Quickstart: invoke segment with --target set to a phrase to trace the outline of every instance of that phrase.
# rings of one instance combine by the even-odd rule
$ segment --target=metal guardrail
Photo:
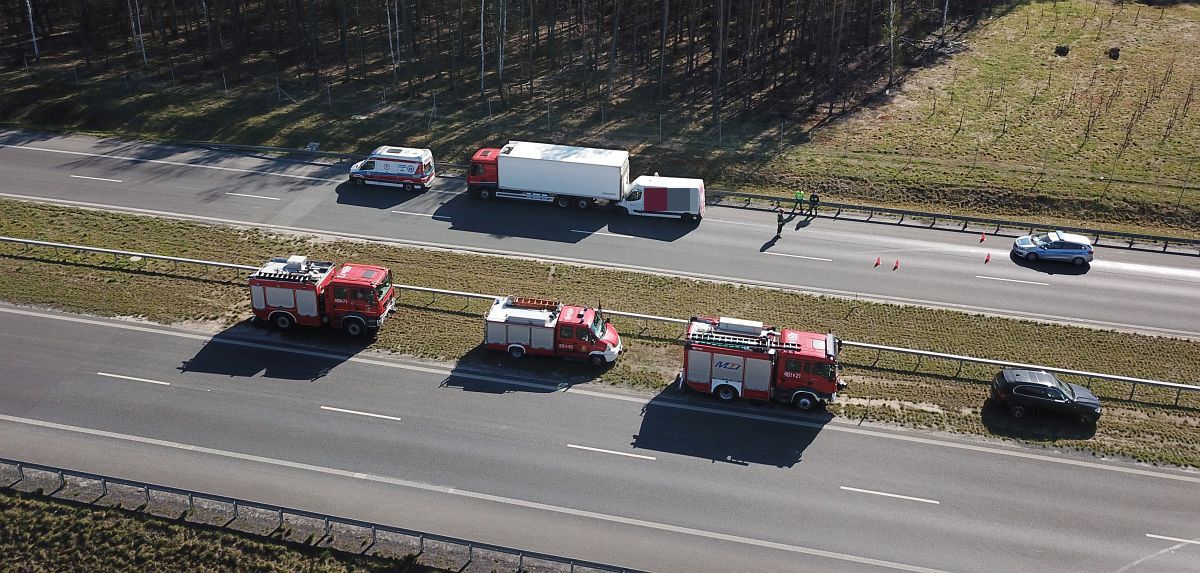
[[[868,343],[843,340],[844,345],[875,350],[879,353],[886,352],[918,356],[918,367],[921,357],[958,362],[960,374],[963,363],[971,363],[1042,370],[1086,378],[1089,386],[1094,378],[1131,384],[1130,399],[1134,396],[1139,385],[1176,390],[1175,406],[1179,401],[1183,391],[1200,392],[1200,385],[1184,384],[1100,373],[1073,370],[1040,365],[1010,362]],[[0,236],[0,241],[29,245],[50,247],[117,255],[136,256],[160,260],[256,271],[258,267],[193,259],[179,258],[116,250]],[[408,285],[394,284],[394,288],[441,295],[490,300],[501,298],[495,295],[438,289]],[[686,324],[688,320],[682,319],[603,309],[608,314],[641,320],[680,324]]]
[[[240,518],[242,510],[249,509],[272,513],[278,515],[275,529],[262,537],[273,538],[284,531],[285,517],[293,516],[321,521],[324,535],[312,544],[319,545],[326,540],[333,540],[333,527],[343,525],[370,532],[370,543],[358,545],[359,551],[351,551],[340,547],[335,549],[351,554],[366,555],[379,543],[380,532],[417,540],[417,556],[426,553],[426,541],[442,543],[466,549],[467,559],[457,570],[463,571],[477,558],[476,551],[487,552],[515,557],[515,563],[511,563],[513,573],[526,571],[526,559],[539,562],[539,570],[545,570],[545,564],[552,564],[560,571],[574,572],[578,569],[619,573],[645,573],[640,570],[474,541],[399,527],[374,523],[343,517],[150,483],[26,462],[0,457],[0,464],[16,467],[17,480],[1,485],[6,489],[14,489],[28,478],[24,471],[31,470],[52,474],[58,479],[58,486],[50,492],[40,494],[50,498],[66,488],[68,477],[89,480],[100,486],[102,492],[100,496],[85,503],[92,505],[110,496],[109,485],[115,485],[140,490],[144,501],[142,506],[127,511],[151,513],[152,493],[160,492],[186,499],[188,509],[184,516],[196,513],[196,501],[209,501],[232,506],[232,518],[222,526],[227,528]],[[489,564],[490,570],[496,571],[497,563]]]
[[[1196,254],[1200,256],[1200,239],[1133,233],[1081,227],[1063,226],[981,217],[832,202],[822,201],[821,210],[836,210],[832,217],[838,218],[846,211],[867,213],[867,220],[872,220],[877,213],[899,216],[899,224],[910,218],[931,221],[931,227],[941,220],[961,222],[963,232],[971,225],[994,227],[993,234],[1000,234],[1002,229],[1013,229],[1028,230],[1030,234],[1042,230],[1061,230],[1094,237],[1093,242],[1099,244],[1101,238],[1118,239],[1126,243],[1126,248],[1132,248],[1139,241],[1155,244],[1162,243],[1162,251],[1166,252],[1172,244],[1196,250]],[[298,154],[308,154],[351,160],[365,158],[366,154],[349,154],[301,149],[187,141],[170,141],[169,143],[221,150]],[[786,197],[707,189],[707,195],[713,198],[732,197],[771,203],[791,203],[790,199]],[[437,168],[461,171],[467,169],[465,164],[437,162]]]
[[[1102,246],[1101,238],[1121,240],[1126,248],[1131,248],[1140,241],[1153,244],[1162,243],[1162,251],[1166,252],[1172,244],[1196,250],[1196,254],[1200,256],[1200,240],[1177,237],[1133,233],[1081,227],[1050,225],[1037,223],[961,215],[822,201],[819,210],[825,212],[834,211],[830,218],[840,218],[845,211],[866,213],[866,221],[872,221],[876,214],[900,216],[896,224],[902,224],[908,218],[930,221],[930,226],[935,226],[940,220],[962,222],[959,230],[966,231],[973,225],[977,228],[994,227],[991,234],[999,235],[1003,229],[1027,230],[1030,234],[1040,231],[1060,230],[1090,236],[1095,244]],[[747,200],[786,205],[792,203],[791,198],[716,190],[708,190],[708,195],[716,198],[733,197]]]

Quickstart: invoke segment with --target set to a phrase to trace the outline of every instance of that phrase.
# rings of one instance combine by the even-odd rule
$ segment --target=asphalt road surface
[[[295,346],[307,336],[236,327],[216,339],[184,330],[0,306],[0,456],[320,511],[499,544],[658,571],[1044,571],[1193,572],[1200,561],[1200,474],[1117,462],[1055,451],[831,421],[771,405],[723,407],[701,396],[668,392],[654,397],[575,388],[559,391],[517,371],[478,373],[375,356],[344,356]]]
[[[774,214],[713,206],[696,228],[673,220],[623,216],[606,210],[562,211],[548,205],[509,201],[483,202],[467,196],[462,179],[442,178],[424,195],[383,187],[355,187],[346,181],[346,166],[330,167],[192,149],[93,138],[0,131],[0,197],[16,197],[357,236],[744,282],[797,288],[810,291],[1176,336],[1200,338],[1200,256],[1099,247],[1096,262],[1082,270],[1069,264],[1016,262],[1008,257],[1012,240],[993,236],[981,244],[974,234],[865,222],[795,217],[776,242]]]

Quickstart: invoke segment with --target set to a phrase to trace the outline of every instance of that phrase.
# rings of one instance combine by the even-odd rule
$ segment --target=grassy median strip
[[[0,490],[0,570],[29,572],[88,571],[184,571],[197,573],[227,571],[287,572],[302,571],[321,573],[387,571],[401,573],[432,573],[439,571],[404,560],[357,556],[327,549],[273,540],[241,532],[101,507],[91,507]]]
[[[304,254],[317,259],[378,263],[392,268],[398,283],[484,293],[541,296],[660,316],[723,315],[837,334],[846,339],[1003,360],[1030,361],[1030,340],[1062,342],[1038,345],[1038,364],[1200,385],[1200,342],[1056,325],[909,306],[872,303],[799,293],[596,268],[373,244],[1,200],[0,234],[37,239],[254,265],[272,256]],[[1017,425],[993,412],[981,410],[994,369],[926,360],[847,348],[844,356],[852,382],[843,401],[832,409],[837,415],[961,433],[1004,436],[1160,463],[1200,466],[1200,395],[1170,391],[1140,388],[1132,398],[1126,384],[1095,382],[1092,387],[1104,398],[1107,411],[1095,433],[1046,418]],[[166,323],[197,321],[227,329],[250,316],[242,273],[179,265],[3,244],[0,249],[6,272],[0,274],[0,299],[110,316],[128,316]],[[599,373],[579,364],[542,359],[514,365],[504,356],[479,350],[485,302],[410,292],[402,295],[400,312],[372,344],[373,349],[453,361],[472,366],[504,364],[514,369],[572,384],[592,381],[660,392],[681,368],[680,329],[668,325],[620,319],[614,321],[627,340],[628,352],[615,367]],[[343,344],[340,333],[302,331],[288,335],[296,340],[317,344]]]

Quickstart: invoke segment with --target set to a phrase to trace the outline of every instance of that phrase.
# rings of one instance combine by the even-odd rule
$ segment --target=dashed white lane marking
[[[781,253],[768,252],[764,252],[764,254],[775,256],[779,256],[802,259],[820,261],[828,262],[832,262],[834,260],[827,258],[815,257],[800,255]]]
[[[661,401],[654,406],[687,410],[745,419],[758,420],[826,431],[833,431],[946,448],[1019,458],[1050,463],[1200,484],[1200,476],[1169,473],[1128,466],[1106,464],[966,443],[952,442],[912,435],[887,432],[736,411],[721,408]],[[243,340],[229,339],[194,333],[175,331],[143,325],[107,321],[79,316],[64,315],[0,306],[0,313],[20,315],[107,328],[194,340],[206,343],[215,343],[359,363],[444,376],[452,376],[534,389],[545,390],[553,386],[469,372],[415,365],[322,351],[296,348]],[[649,399],[572,388],[567,388],[564,393],[649,404]]]
[[[608,236],[622,238],[631,239],[635,239],[638,237],[633,237],[628,235],[624,235],[604,232],[597,231],[579,230],[571,229],[571,232],[583,234]]]
[[[995,277],[976,275],[975,278],[989,280],[1018,283],[1045,286],[1050,286],[1050,283],[1005,278]]]
[[[122,183],[122,181],[117,179],[113,179],[96,177],[84,176],[74,175],[70,175],[71,178],[77,178],[82,179],[103,181],[107,182]]]
[[[1200,539],[1195,539],[1191,540],[1166,536],[1158,535],[1147,533],[1146,537],[1150,538],[1163,540],[1170,541],[1187,544],[1193,544],[1200,545]]]
[[[121,375],[102,372],[95,373],[100,376],[121,379],[167,386],[171,385],[170,383],[140,378]]]
[[[236,196],[251,198],[280,201],[280,198],[256,195],[246,194],[232,192],[228,192],[225,194]]]
[[[840,486],[840,489],[855,492],[894,498],[920,502],[931,504],[940,504],[939,501],[928,499],[902,495],[876,491],[844,486]]]
[[[295,179],[315,181],[342,182],[342,178],[334,179],[297,175],[258,170],[207,165],[201,165],[185,162],[150,159],[85,152],[61,150],[29,146],[0,144],[1,147],[70,155],[102,158],[135,162],[167,165],[241,173],[250,173]]]
[[[570,448],[602,453],[649,460],[656,460],[655,457],[615,451],[572,444],[565,444]]]
[[[397,421],[401,421],[400,417],[391,416],[346,409],[326,406],[319,407],[323,410],[352,414],[371,417],[392,420]]]
[[[391,213],[406,215],[414,216],[429,217],[434,217],[434,215],[430,213],[425,213],[413,212],[394,210],[390,210]]]
[[[945,573],[941,570],[819,549],[781,543],[657,522],[554,505],[396,478],[254,455],[177,442],[11,416],[0,414],[0,421],[100,437],[240,460],[346,478],[391,485],[424,491],[589,519],[758,547],[916,573]]]

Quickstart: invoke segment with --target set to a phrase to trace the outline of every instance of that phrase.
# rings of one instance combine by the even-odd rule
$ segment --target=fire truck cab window
[[[560,327],[559,337],[563,339],[567,339],[572,338],[573,334],[573,328],[569,326]]]
[[[356,289],[355,293],[357,299],[365,302],[373,302],[373,291],[370,289]]]
[[[376,163],[373,159],[365,162],[362,166],[362,170],[374,170],[376,167]]]
[[[578,340],[588,340],[590,335],[590,331],[586,328],[580,327],[575,330]]]
[[[785,363],[785,371],[790,372],[802,372],[802,361],[795,359],[787,359]]]
[[[828,364],[813,364],[812,374],[828,379],[834,378],[834,370],[832,365]]]
[[[478,176],[483,175],[484,171],[484,166],[480,163],[472,163],[470,170],[470,176]]]
[[[346,287],[335,287],[333,293],[334,291],[334,298],[340,300],[347,300],[349,297],[349,289]]]

